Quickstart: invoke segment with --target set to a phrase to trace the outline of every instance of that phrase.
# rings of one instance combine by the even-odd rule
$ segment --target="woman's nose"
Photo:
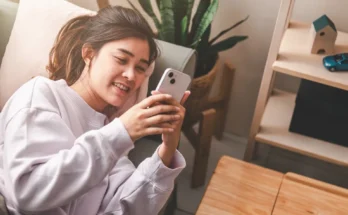
[[[134,69],[130,68],[126,69],[123,73],[123,77],[127,78],[129,80],[133,81],[135,77],[135,73]]]

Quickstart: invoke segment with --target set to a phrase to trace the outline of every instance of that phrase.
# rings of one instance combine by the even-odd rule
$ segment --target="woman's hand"
[[[130,136],[133,141],[145,136],[151,135],[164,134],[168,135],[173,133],[176,131],[175,126],[170,125],[174,123],[174,124],[182,118],[182,110],[178,105],[174,105],[172,101],[174,100],[172,96],[167,94],[156,94],[158,95],[153,95],[145,99],[131,108],[122,115],[119,118],[124,125]]]
[[[177,114],[181,117],[177,120],[172,122],[167,123],[169,122],[163,124],[164,127],[172,127],[174,131],[172,132],[162,133],[162,140],[163,142],[159,150],[159,155],[166,166],[170,166],[173,156],[178,146],[179,141],[180,139],[181,129],[183,122],[185,114],[185,109],[183,106],[190,94],[190,91],[186,91],[180,103],[173,98],[168,100],[167,99],[167,104],[177,107],[180,110],[175,114]],[[152,94],[155,95],[162,95],[157,91],[153,91]]]

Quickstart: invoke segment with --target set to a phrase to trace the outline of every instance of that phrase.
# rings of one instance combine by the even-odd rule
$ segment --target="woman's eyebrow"
[[[134,57],[134,54],[131,52],[125,49],[119,48],[118,50],[132,57]],[[148,65],[150,65],[150,62],[144,59],[140,59],[140,61]]]

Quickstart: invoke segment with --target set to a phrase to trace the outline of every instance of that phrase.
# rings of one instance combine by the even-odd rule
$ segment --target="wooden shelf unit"
[[[256,142],[260,142],[332,163],[343,166],[348,166],[348,147],[346,147],[298,134],[290,132],[289,127],[295,105],[295,94],[285,92],[273,89],[274,80],[277,72],[331,86],[346,90],[348,90],[348,73],[333,73],[325,69],[322,62],[323,55],[310,54],[310,47],[308,42],[310,29],[310,23],[290,21],[295,0],[282,0],[281,3],[275,28],[260,88],[250,132],[247,148],[244,157],[244,161],[250,161],[253,157],[255,153],[255,146]],[[348,33],[338,32],[335,49],[335,53],[348,52]]]
[[[260,142],[265,143],[281,148],[296,152],[340,165],[348,165],[348,148],[320,140],[295,133],[289,131],[289,127],[295,104],[296,95],[294,94],[278,90],[274,90],[268,101],[260,126],[260,132],[256,135],[255,140]]]
[[[310,25],[306,23],[294,22],[290,22],[288,28],[284,34],[278,54],[277,60],[273,63],[272,67],[274,71],[309,80],[346,90],[348,90],[348,73],[332,72],[325,69],[322,62],[324,55],[310,54],[310,47],[308,42],[310,29]],[[337,53],[348,52],[348,33],[338,32],[338,36],[336,41],[335,52]]]

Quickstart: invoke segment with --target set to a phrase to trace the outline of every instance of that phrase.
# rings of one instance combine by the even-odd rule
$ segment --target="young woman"
[[[50,53],[50,59],[47,68],[52,80],[42,77],[33,78],[17,90],[4,107],[0,116],[0,192],[5,198],[7,207],[12,214],[92,215],[101,214],[129,214],[150,215],[157,214],[168,198],[173,188],[174,180],[186,165],[183,156],[176,150],[179,140],[185,110],[182,105],[190,93],[186,92],[181,104],[168,95],[155,92],[151,96],[140,101],[140,89],[147,80],[153,69],[153,63],[159,53],[150,28],[142,16],[133,10],[120,7],[110,7],[100,11],[96,16],[81,16],[71,20],[63,26]],[[143,161],[136,170],[126,155],[133,147],[133,142],[142,137],[162,133],[162,143],[152,156]],[[132,97],[139,102],[126,108]]]

